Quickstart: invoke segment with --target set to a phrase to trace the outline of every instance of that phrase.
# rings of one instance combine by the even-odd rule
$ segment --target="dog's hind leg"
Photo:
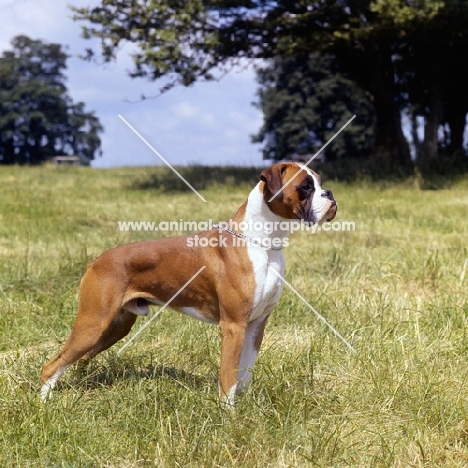
[[[41,378],[42,383],[41,394],[41,400],[44,401],[48,399],[50,392],[55,386],[59,377],[63,374],[67,367],[74,363],[86,355],[93,356],[103,349],[102,343],[107,337],[112,326],[112,321],[102,326],[102,323],[93,323],[90,321],[82,320],[79,311],[70,336],[66,342],[62,350],[50,361],[43,366]]]
[[[113,320],[108,328],[94,348],[85,357],[85,359],[91,359],[99,353],[107,349],[123,338],[129,333],[137,318],[137,315],[127,311],[121,311],[119,316],[118,316]]]
[[[72,332],[61,351],[51,360],[44,365],[42,369],[41,379],[42,383],[41,394],[41,401],[47,401],[51,391],[55,386],[58,379],[69,366],[93,350],[99,342],[102,336],[102,329],[97,323],[95,327],[90,323],[88,324],[80,320],[80,313],[78,313]]]
[[[41,398],[44,401],[48,399],[50,392],[56,384],[58,379],[67,367],[86,355],[91,357],[112,345],[116,341],[126,335],[135,321],[131,314],[120,311],[121,297],[115,297],[112,293],[116,287],[96,287],[97,282],[93,276],[93,272],[88,270],[83,279],[80,294],[80,302],[76,319],[71,333],[62,350],[50,361],[43,366],[41,378],[42,383]]]

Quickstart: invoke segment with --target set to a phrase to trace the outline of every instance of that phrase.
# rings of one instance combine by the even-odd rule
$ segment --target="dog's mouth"
[[[331,222],[334,218],[335,220],[336,215],[336,211],[335,213],[330,216],[331,217],[326,218],[326,222]]]
[[[330,208],[326,214],[325,213],[324,219],[328,222],[332,221],[336,216],[337,210],[337,205],[335,201],[332,201],[331,207]]]
[[[306,213],[302,212],[300,216],[298,213],[297,218],[308,227],[318,224],[322,224],[326,222],[332,221],[336,216],[337,210],[337,204],[334,199],[330,199],[328,203],[316,210],[312,210]]]

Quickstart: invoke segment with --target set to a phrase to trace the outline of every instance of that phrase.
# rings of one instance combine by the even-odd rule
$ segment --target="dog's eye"
[[[314,182],[312,178],[311,177],[307,177],[298,188],[300,188],[303,190],[310,190],[308,191],[314,190]]]
[[[297,185],[297,189],[301,200],[305,198],[309,197],[314,188],[313,184],[308,181],[298,186]]]

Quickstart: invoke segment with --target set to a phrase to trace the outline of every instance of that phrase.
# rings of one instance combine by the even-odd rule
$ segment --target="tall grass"
[[[162,180],[161,169],[118,169],[99,171],[88,168],[12,168],[0,168],[0,466],[30,467],[411,467],[468,466],[468,336],[468,183],[461,179],[448,190],[423,191],[413,178],[400,183],[327,183],[339,202],[338,219],[356,222],[355,232],[295,233],[287,250],[287,278],[358,350],[354,356],[287,287],[267,326],[266,335],[249,391],[239,399],[235,411],[228,411],[217,402],[219,335],[217,329],[167,310],[119,356],[119,344],[96,358],[85,368],[73,368],[64,375],[50,403],[41,405],[38,398],[40,367],[66,340],[76,311],[78,284],[88,262],[103,250],[120,243],[163,235],[158,232],[119,232],[118,220],[200,220],[228,218],[245,199],[251,187],[250,173],[223,177],[224,184],[206,183],[203,195],[209,202],[204,204],[190,192],[172,192],[173,187],[151,184]],[[148,319],[139,319],[135,330]]]

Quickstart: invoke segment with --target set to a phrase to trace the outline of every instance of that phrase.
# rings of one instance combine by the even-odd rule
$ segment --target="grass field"
[[[162,182],[168,174],[162,169],[16,168],[0,168],[0,467],[468,467],[468,181],[460,180],[444,190],[422,191],[417,180],[380,184],[363,181],[350,184],[329,181],[324,188],[332,189],[339,205],[338,220],[355,221],[355,232],[294,233],[287,251],[286,279],[352,343],[358,353],[352,354],[287,288],[270,320],[250,389],[239,401],[234,412],[223,408],[217,401],[219,334],[216,328],[166,310],[118,357],[119,344],[96,358],[86,369],[70,369],[46,406],[38,401],[40,368],[67,337],[75,315],[79,282],[88,262],[105,249],[120,243],[162,235],[148,232],[119,232],[117,220],[188,220],[227,219],[247,197],[257,171],[209,173],[211,180],[223,180],[224,184],[204,183],[202,193],[209,203],[202,203],[191,191],[171,192]],[[133,333],[147,320],[139,319]]]

